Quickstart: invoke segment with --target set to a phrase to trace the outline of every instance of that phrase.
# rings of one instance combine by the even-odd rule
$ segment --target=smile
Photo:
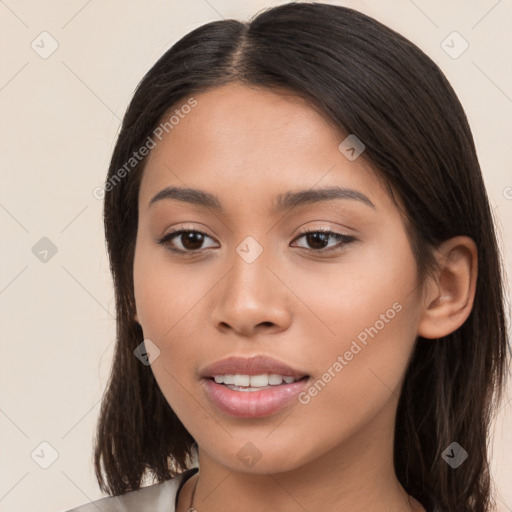
[[[234,384],[218,383],[212,378],[203,378],[202,382],[208,400],[220,411],[230,416],[242,418],[253,418],[269,416],[281,411],[292,402],[297,403],[297,396],[306,389],[310,379],[307,375],[296,381],[292,376],[287,379],[294,379],[290,383],[282,382],[283,378],[279,375],[273,379],[276,383],[278,376],[282,383],[259,386],[238,386]],[[261,378],[260,383],[270,379],[271,375],[258,376],[249,376]],[[243,381],[247,383],[247,375],[240,375]],[[235,376],[228,375],[228,382],[232,376],[234,381]],[[226,376],[216,376],[220,379]]]

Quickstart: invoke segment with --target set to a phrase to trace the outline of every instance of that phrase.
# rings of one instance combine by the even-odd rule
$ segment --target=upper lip
[[[285,363],[271,357],[258,355],[249,358],[236,356],[229,357],[215,362],[204,367],[200,372],[200,376],[204,378],[210,378],[220,375],[231,375],[235,374],[246,375],[275,374],[283,376],[293,376],[296,380],[308,375],[305,372],[291,367]]]

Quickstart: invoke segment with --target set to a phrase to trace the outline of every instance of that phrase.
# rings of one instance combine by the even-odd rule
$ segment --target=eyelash
[[[326,229],[302,230],[294,240],[295,241],[309,234],[321,233],[326,235],[330,235],[338,240],[342,244],[340,245],[339,243],[332,247],[325,249],[308,249],[303,247],[301,248],[316,253],[324,254],[342,250],[347,245],[355,240],[355,238],[350,236],[339,233]],[[211,237],[204,232],[194,229],[188,229],[184,227],[171,232],[158,239],[157,243],[163,246],[166,250],[186,256],[194,256],[201,252],[201,249],[195,250],[184,250],[173,248],[168,242],[182,234],[187,233],[195,233],[211,238]]]

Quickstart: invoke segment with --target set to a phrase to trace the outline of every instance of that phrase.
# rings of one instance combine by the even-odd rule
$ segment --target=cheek
[[[140,246],[136,248],[134,264],[134,291],[137,314],[143,331],[144,339],[150,339],[160,350],[159,356],[151,363],[151,370],[166,400],[185,425],[201,423],[204,412],[199,408],[195,409],[196,402],[190,398],[186,391],[190,386],[190,371],[195,367],[194,363],[197,356],[197,348],[194,344],[198,337],[189,329],[194,321],[194,306],[199,300],[202,292],[190,284],[190,275],[186,272],[170,272],[169,262],[163,257],[158,256],[154,250]]]
[[[414,313],[418,299],[416,281],[416,265],[405,236],[387,240],[376,240],[371,243],[363,244],[343,256],[338,264],[319,266],[312,271],[311,267],[302,271],[300,276],[291,274],[285,276],[286,281],[292,283],[294,291],[307,308],[301,308],[302,314],[296,317],[304,329],[310,328],[307,338],[318,339],[315,349],[321,354],[320,347],[331,347],[333,351],[348,349],[352,340],[358,337],[364,343],[365,339],[372,339],[373,335],[383,340],[380,346],[385,346],[384,340],[393,338],[397,349],[401,340],[409,340],[414,330]],[[403,333],[399,326],[410,327],[409,331]]]
[[[337,326],[343,336],[337,336],[336,341],[325,345],[312,354],[312,360],[316,373],[310,385],[299,399],[301,412],[297,412],[305,430],[315,432],[319,430],[317,418],[323,417],[321,443],[328,449],[333,440],[347,439],[367,428],[383,424],[378,418],[386,417],[392,422],[395,404],[398,399],[403,378],[414,341],[414,333],[410,326],[414,321],[414,305],[407,303],[395,304],[395,308],[387,308],[388,303],[384,300],[383,307],[359,316],[355,322],[348,314],[346,322],[340,314]],[[384,314],[385,321],[380,318],[380,313]]]
[[[159,357],[151,364],[151,368],[166,398],[174,408],[186,394],[183,390],[190,386],[190,375],[197,365],[197,358],[204,336],[200,327],[204,325],[204,318],[199,318],[202,302],[208,290],[214,284],[209,282],[207,277],[198,280],[199,272],[193,265],[182,265],[179,270],[169,263],[169,259],[157,249],[141,245],[136,248],[134,263],[134,291],[137,314],[143,331],[144,339],[150,339],[160,350]]]
[[[193,265],[181,265],[178,270],[176,265],[171,264],[162,249],[156,249],[146,246],[138,245],[135,252],[134,267],[134,291],[137,314],[145,336],[161,343],[173,338],[172,334],[177,330],[183,331],[180,325],[194,315],[194,305],[198,304],[205,295],[208,289],[207,275],[204,280],[198,280],[199,270]]]
[[[374,415],[391,398],[399,396],[401,383],[415,341],[419,310],[416,283],[416,266],[406,239],[399,239],[388,245],[381,243],[378,251],[371,248],[358,254],[358,258],[330,273],[328,286],[318,286],[315,293],[305,285],[302,293],[308,297],[308,305],[322,320],[326,333],[309,354],[317,379],[303,399],[318,411],[330,408],[334,402],[338,405],[329,412],[348,427],[362,421],[362,416]],[[347,416],[347,410],[355,413]]]

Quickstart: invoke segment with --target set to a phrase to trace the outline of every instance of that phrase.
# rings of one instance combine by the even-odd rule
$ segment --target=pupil
[[[192,250],[200,248],[202,244],[203,240],[203,235],[200,233],[194,233],[186,233],[182,234],[182,242],[183,246],[187,248]]]
[[[324,233],[313,233],[307,235],[308,244],[313,248],[319,248],[321,249],[328,245],[328,234]],[[317,243],[320,242],[320,244]]]

